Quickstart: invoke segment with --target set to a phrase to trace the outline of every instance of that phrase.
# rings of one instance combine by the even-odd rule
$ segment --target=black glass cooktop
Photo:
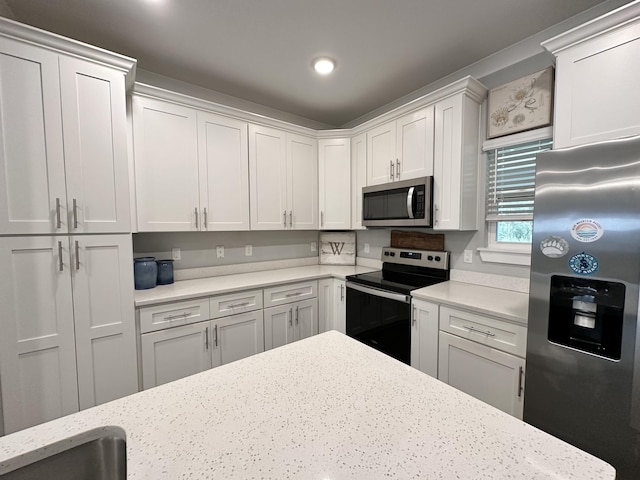
[[[445,281],[449,279],[449,271],[419,268],[415,268],[404,266],[389,265],[385,264],[383,270],[348,276],[345,278],[349,281],[363,285],[404,294],[408,294],[413,290]]]

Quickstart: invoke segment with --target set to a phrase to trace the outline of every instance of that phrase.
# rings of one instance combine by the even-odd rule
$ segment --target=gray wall
[[[171,250],[176,247],[181,249],[181,260],[174,261],[174,268],[179,269],[216,266],[264,261],[302,258],[318,256],[317,245],[319,235],[317,231],[253,231],[249,232],[185,232],[163,233],[138,233],[133,235],[134,257],[147,256],[153,256],[159,259],[171,258]],[[224,246],[224,258],[216,258],[216,246]],[[252,245],[253,256],[245,256],[245,245]],[[316,242],[316,250],[312,251],[311,242]]]

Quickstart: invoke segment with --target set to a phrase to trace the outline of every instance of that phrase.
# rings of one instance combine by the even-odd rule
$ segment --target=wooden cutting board
[[[433,250],[444,251],[444,234],[430,234],[419,232],[392,230],[390,245],[393,248],[404,248],[424,250]]]

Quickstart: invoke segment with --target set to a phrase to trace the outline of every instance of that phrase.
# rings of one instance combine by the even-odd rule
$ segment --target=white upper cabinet
[[[434,204],[433,208],[434,230],[477,230],[478,203],[477,198],[477,179],[480,150],[479,139],[480,105],[486,92],[485,88],[478,83],[469,79],[471,85],[476,87],[469,96],[466,92],[456,94],[435,103],[434,176]]]
[[[247,123],[169,102],[144,96],[133,95],[133,114],[136,185],[136,200],[139,231],[164,231],[249,230],[249,207]]]
[[[130,231],[128,165],[126,143],[125,81],[124,71],[77,58],[67,57],[37,46],[0,36],[0,111],[3,121],[0,130],[0,183],[5,194],[0,195],[0,234],[72,233],[114,233]]]
[[[198,146],[200,198],[200,204],[202,211],[201,228],[205,230],[230,230],[234,231],[249,230],[249,178],[247,124],[239,121],[205,112],[197,111],[198,133]]]
[[[554,148],[561,148],[636,135],[640,134],[640,91],[637,86],[640,75],[640,4],[634,3],[610,13],[544,42],[542,46],[556,55],[554,127]]]
[[[413,112],[393,121],[374,128],[367,133],[367,185],[372,185],[432,175],[433,171],[434,106],[429,106],[420,110]]]
[[[351,229],[363,229],[362,220],[362,188],[367,185],[367,136],[365,132],[351,139]]]
[[[249,149],[251,230],[274,230],[293,229],[312,230],[318,228],[318,187],[317,140],[271,128],[249,124]]]
[[[133,121],[136,183],[136,200],[139,231],[194,231],[199,229],[198,213],[199,200],[197,136],[196,110],[160,100],[138,96],[133,96]]]
[[[327,230],[335,229],[340,230],[347,230],[351,228],[351,144],[350,139],[321,139],[318,143],[319,156],[318,161],[319,183],[320,229]]]

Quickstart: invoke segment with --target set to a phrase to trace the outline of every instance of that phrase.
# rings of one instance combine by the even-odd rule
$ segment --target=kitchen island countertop
[[[608,464],[449,386],[333,330],[282,347],[0,438],[0,475],[28,460],[28,452],[76,435],[70,443],[81,440],[89,429],[110,425],[121,427],[126,433],[128,479],[272,479],[372,479],[385,478],[494,479],[515,478],[531,480],[538,479],[614,480],[616,471]]]

